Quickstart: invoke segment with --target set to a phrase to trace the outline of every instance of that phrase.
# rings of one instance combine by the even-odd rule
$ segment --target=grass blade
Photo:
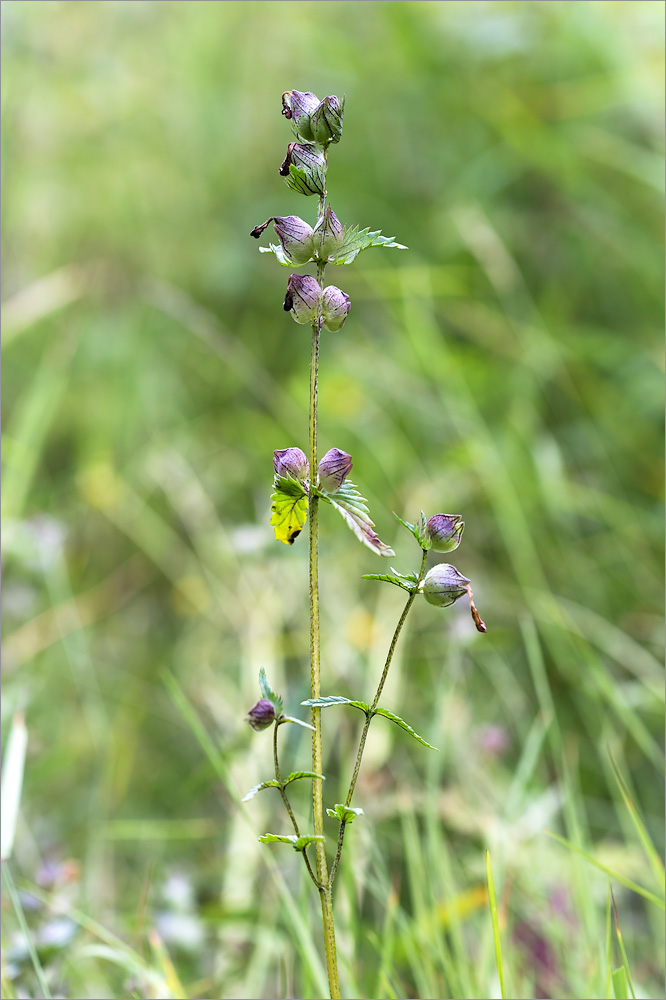
[[[502,1000],[506,1000],[500,933],[496,894],[489,851],[486,849],[486,868],[488,891],[488,897],[493,933],[496,961],[500,984],[500,988]]]
[[[619,788],[628,811],[636,829],[639,838],[659,885],[664,884],[664,867],[642,819],[630,795],[629,790],[609,748],[608,754]]]
[[[27,949],[41,990],[45,1000],[51,1000],[51,993],[45,977],[44,971],[33,943],[21,902],[15,887],[9,864],[2,864],[2,879],[11,902],[21,931],[25,939]]]
[[[600,862],[587,852],[558,834],[546,829],[545,833],[585,859],[591,864],[614,880],[635,892],[656,905],[663,910],[665,906],[664,900],[660,898],[648,890]]]
[[[14,716],[7,743],[2,771],[0,800],[1,798],[0,853],[2,861],[6,861],[12,854],[20,805],[28,736],[23,712],[19,712]]]
[[[624,965],[622,969],[617,971],[623,971],[630,990],[633,1000],[636,1000],[636,995],[634,989],[625,948],[621,931],[620,929],[618,912],[612,886],[610,890],[615,921],[616,932],[619,946]],[[615,972],[613,976],[615,987]],[[626,984],[624,996],[626,997]]]

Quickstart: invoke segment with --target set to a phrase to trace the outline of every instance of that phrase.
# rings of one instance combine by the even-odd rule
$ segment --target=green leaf
[[[271,496],[272,503],[270,524],[274,529],[275,536],[278,541],[291,545],[300,533],[307,518],[308,502],[307,494],[301,483],[294,479],[286,477],[275,477],[275,491]]]
[[[387,557],[394,557],[395,551],[382,541],[374,530],[374,523],[370,518],[365,498],[361,496],[354,484],[347,480],[334,494],[321,490],[316,491],[322,498],[336,509],[359,540],[377,554]]]
[[[339,696],[327,696],[314,699],[309,699],[300,704],[312,707],[328,707],[334,705],[350,705],[359,709],[367,714],[370,710],[370,706],[366,702],[354,700]]]
[[[590,854],[570,841],[555,832],[545,829],[546,834],[586,860],[595,867],[606,874],[613,880],[623,885],[653,903],[661,909],[666,909],[664,900],[630,879],[600,862]]]
[[[289,267],[302,266],[301,264],[297,265],[290,261],[286,255],[282,246],[270,243],[268,247],[259,246],[259,252],[264,253],[271,253],[275,255],[278,261],[282,266]]]
[[[280,786],[278,781],[274,779],[262,782],[252,787],[242,799],[241,802],[246,802],[250,800],[260,791],[269,787],[275,787],[279,788]]]
[[[325,780],[325,776],[311,771],[297,771],[289,774],[283,781],[283,787],[284,787],[293,781],[306,778]]]
[[[264,843],[285,843],[289,844],[297,851],[303,851],[311,842],[324,842],[325,838],[320,835],[305,835],[298,837],[295,835],[277,835],[268,833],[258,838],[259,842]]]
[[[394,512],[394,517],[406,528],[412,533],[422,549],[431,548],[427,540],[425,530],[426,520],[424,512],[421,511],[419,521],[415,524],[403,520],[398,514]]]
[[[398,716],[385,709],[376,709],[374,714],[380,715],[394,722],[408,733],[420,743],[426,747],[437,751],[438,749],[430,744],[421,737],[407,724]]]
[[[383,246],[388,248],[407,249],[407,247],[394,241],[394,237],[386,237],[381,235],[381,231],[371,231],[367,228],[361,231],[358,226],[345,226],[343,230],[343,238],[339,247],[329,258],[329,262],[339,265],[352,263],[359,253],[374,246]]]
[[[273,779],[259,783],[251,788],[241,801],[246,802],[252,799],[261,790],[271,787],[280,788],[280,784],[276,779]],[[325,776],[309,771],[297,771],[290,774],[283,780],[282,787],[285,787],[293,781],[304,778],[320,779],[325,780]]]
[[[628,980],[625,967],[622,966],[612,972],[613,989],[616,1000],[629,1000]]]
[[[315,728],[311,724],[299,719],[289,716],[283,715],[280,719],[280,723],[293,723],[305,728],[315,731]]]
[[[277,835],[268,833],[258,838],[259,842],[264,843],[286,843],[293,846],[296,842],[298,838],[294,835]]]
[[[418,577],[415,573],[405,574],[400,574],[391,566],[391,574],[363,574],[362,579],[382,581],[391,583],[405,590],[409,593],[413,593],[417,588]]]
[[[501,946],[497,901],[489,851],[486,849],[486,869],[488,893],[488,897],[493,934],[496,962],[500,985],[500,989],[502,1000],[506,997]]]
[[[283,702],[281,697],[275,693],[268,682],[264,668],[262,667],[259,673],[259,683],[262,697],[270,701],[274,707],[276,715],[278,718],[282,715],[283,709]]]
[[[336,819],[341,822],[347,823],[351,823],[356,817],[364,814],[364,810],[361,808],[353,808],[337,802],[333,808],[327,808],[326,813],[332,818]]]

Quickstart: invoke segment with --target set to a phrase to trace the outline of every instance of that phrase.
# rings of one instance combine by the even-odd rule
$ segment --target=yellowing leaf
[[[271,497],[272,502],[270,523],[273,527],[276,539],[286,544],[291,545],[300,533],[307,518],[308,498],[300,483],[296,481],[280,477],[279,484]]]

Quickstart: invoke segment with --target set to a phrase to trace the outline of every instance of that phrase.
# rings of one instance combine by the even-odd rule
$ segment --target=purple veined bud
[[[322,301],[322,309],[323,325],[329,330],[334,332],[339,330],[343,326],[350,308],[351,303],[348,295],[335,286],[328,286],[323,290]]]
[[[343,239],[343,227],[330,207],[327,206],[322,219],[314,229],[314,244],[318,257],[323,261],[327,260],[341,246]]]
[[[271,701],[262,698],[251,708],[247,715],[246,720],[253,730],[260,731],[265,729],[272,725],[276,718],[275,709]]]
[[[274,451],[273,464],[276,475],[284,477],[291,477],[299,480],[303,480],[309,478],[309,462],[303,451],[297,447],[290,447],[285,449],[279,449]]]
[[[300,324],[312,323],[316,319],[321,296],[321,292],[318,282],[314,277],[307,275],[290,274],[283,307],[285,311],[290,311],[296,322]]]
[[[425,548],[429,548],[436,552],[446,552],[453,551],[459,546],[464,528],[464,522],[459,515],[435,514],[425,524]]]
[[[320,461],[318,466],[319,480],[319,487],[327,493],[336,493],[351,470],[353,464],[351,455],[337,448],[331,448]]]
[[[322,149],[316,145],[308,144],[289,143],[287,154],[279,170],[280,175],[284,177],[288,186],[293,190],[306,196],[314,195],[325,196],[325,180],[326,162]]]
[[[291,122],[295,132],[300,135],[307,141],[315,141],[310,118],[312,114],[320,104],[318,97],[310,92],[301,92],[293,90],[285,92],[282,96],[282,114]]]
[[[262,224],[257,226],[251,231],[250,235],[258,239],[272,221],[276,233],[288,261],[294,264],[301,264],[311,260],[314,250],[314,231],[311,226],[299,217],[290,216],[288,217],[272,217]]]
[[[462,575],[453,565],[441,563],[435,566],[427,573],[421,586],[422,593],[427,601],[436,607],[445,607],[452,604],[465,594],[468,595],[471,615],[477,630],[482,633],[487,632],[487,628],[476,607],[470,580]]]
[[[344,99],[342,104],[337,97],[332,95],[324,98],[310,115],[310,127],[315,141],[321,144],[327,144],[331,142],[339,142],[342,134],[344,107]]]
[[[422,586],[422,592],[427,602],[438,607],[445,607],[451,605],[466,593],[470,580],[462,575],[453,565],[442,563],[433,567],[425,576]]]

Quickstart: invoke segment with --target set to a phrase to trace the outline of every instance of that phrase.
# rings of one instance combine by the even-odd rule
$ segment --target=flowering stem
[[[285,806],[293,826],[296,836],[300,837],[299,827],[288,799],[281,777],[279,765],[278,746],[278,731],[280,723],[277,719],[274,725],[273,742],[274,763],[276,779],[279,785],[279,789]],[[312,880],[319,890],[320,886],[313,871],[305,848],[302,853],[309,874]]]
[[[346,799],[345,806],[350,807],[359,773],[365,746],[370,724],[375,713],[386,681],[398,640],[412,605],[418,594],[418,587],[424,577],[427,555],[427,550],[423,550],[422,561],[416,584],[409,596],[392,637],[382,674],[370,709],[366,714],[366,720],[361,735],[352,777]],[[332,887],[339,863],[343,845],[346,822],[342,821],[340,825],[336,854],[329,874],[329,889]]]
[[[319,499],[312,490],[309,499],[309,584],[310,632],[311,699],[319,699],[321,690],[320,677],[319,597],[318,578],[318,509]],[[331,886],[329,882],[324,839],[316,842],[317,881],[321,900],[326,962],[331,1000],[337,1000],[341,997],[338,975]],[[315,481],[317,466],[317,426],[319,350],[322,321],[320,301],[317,316],[313,319],[311,349],[309,418],[309,458],[312,481]],[[318,774],[322,774],[321,708],[312,707],[312,724],[314,728],[312,739],[312,771]],[[313,779],[314,834],[324,837],[322,784],[321,779]],[[325,265],[319,264],[317,268],[317,278],[322,291]],[[319,221],[324,216],[325,194],[319,198]]]

